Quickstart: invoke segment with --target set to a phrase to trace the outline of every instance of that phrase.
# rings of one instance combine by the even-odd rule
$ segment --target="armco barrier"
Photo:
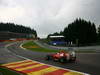
[[[30,60],[23,60],[25,61],[14,62],[6,64],[4,64],[1,66],[17,72],[21,73],[25,75],[89,75],[87,74],[75,71],[70,70],[68,69],[64,69],[57,67],[56,67],[49,65],[34,61]]]
[[[13,42],[20,41],[29,40],[33,40],[35,39],[30,39],[22,38],[18,38],[20,39],[10,40],[0,40],[0,42]]]

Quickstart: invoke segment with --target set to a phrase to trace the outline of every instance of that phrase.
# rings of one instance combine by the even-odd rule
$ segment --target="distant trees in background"
[[[54,36],[61,35],[60,33],[56,32],[52,34],[50,34],[46,37],[49,38],[50,36]]]
[[[99,24],[98,31],[98,35],[97,36],[99,37],[97,38],[99,43],[100,43],[100,26]]]
[[[6,31],[18,33],[22,33],[33,34],[36,36],[37,36],[37,34],[35,30],[30,28],[31,27],[28,27],[16,24],[12,23],[0,23],[0,31]]]
[[[98,32],[97,31],[97,30],[94,23],[93,23],[89,21],[87,21],[83,19],[79,18],[80,19],[77,19],[73,22],[69,24],[68,25],[68,26],[64,28],[64,30],[59,33],[56,32],[56,34],[55,33],[53,34],[51,34],[48,36],[53,35],[57,35],[57,34],[60,35],[64,35],[65,36],[65,40],[68,42],[73,42],[74,44],[87,45],[93,43],[97,43],[99,41],[100,43],[100,27],[99,25]]]
[[[68,41],[73,41],[71,42],[76,43],[77,40],[79,44],[84,44],[95,43],[97,39],[97,36],[95,24],[90,22],[91,21],[86,21],[83,19],[76,19],[76,20],[68,25],[69,26],[65,28],[63,34]]]

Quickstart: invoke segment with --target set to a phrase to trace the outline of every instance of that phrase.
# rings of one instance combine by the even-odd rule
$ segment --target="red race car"
[[[46,60],[51,60],[58,61],[63,63],[64,62],[75,62],[76,60],[76,55],[74,51],[64,52],[66,51],[61,51],[59,52],[54,54],[50,54],[46,56]]]

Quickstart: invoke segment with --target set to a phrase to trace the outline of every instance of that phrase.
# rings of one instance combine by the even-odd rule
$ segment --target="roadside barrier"
[[[20,39],[8,40],[0,40],[0,42],[13,42],[20,41],[29,40],[33,40],[35,39],[31,39],[19,38]]]

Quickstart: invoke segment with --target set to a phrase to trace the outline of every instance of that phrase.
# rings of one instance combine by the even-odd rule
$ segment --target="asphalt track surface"
[[[5,46],[10,43],[4,42],[0,42],[0,64],[2,64],[16,61],[25,60],[22,58],[18,57],[13,53],[8,50]]]
[[[34,60],[44,63],[60,67],[74,70],[82,72],[88,73],[92,75],[99,75],[100,73],[100,53],[84,53],[86,54],[83,53],[77,54],[77,59],[76,63],[62,63],[51,61],[47,61],[44,59],[47,54],[48,54],[50,53],[36,52],[31,51],[27,50],[24,50],[19,47],[22,42],[17,42],[8,47],[7,48],[6,50],[2,50],[6,48],[3,47],[7,44],[0,44],[1,49],[0,47],[0,54],[1,52],[6,53],[4,52],[8,53],[6,55],[8,54],[9,57],[9,52],[10,50],[10,55],[13,56],[9,58],[12,58],[13,61],[18,60],[22,60],[24,59],[17,56],[21,56]],[[6,59],[6,60],[10,60],[9,59]],[[9,51],[7,51],[8,48]],[[1,61],[5,62],[3,61],[4,59]],[[10,62],[12,61],[8,61]],[[1,56],[2,58],[2,55]]]

